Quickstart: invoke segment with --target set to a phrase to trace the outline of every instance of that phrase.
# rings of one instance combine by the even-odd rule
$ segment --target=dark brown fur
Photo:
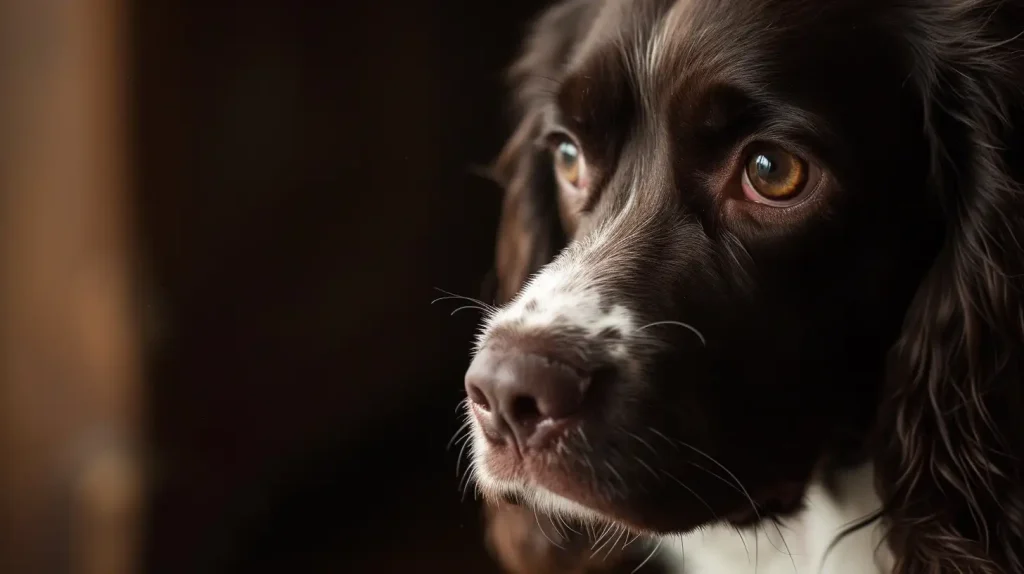
[[[498,303],[511,299],[527,279],[587,228],[574,229],[560,217],[548,150],[535,145],[556,107],[569,116],[609,190],[623,186],[618,173],[635,165],[625,144],[648,138],[667,150],[665,196],[679,213],[698,222],[704,247],[694,257],[716,271],[711,278],[692,276],[691,265],[678,264],[685,287],[637,262],[636,273],[648,280],[629,295],[666,314],[681,312],[729,347],[699,355],[678,338],[665,338],[679,353],[663,361],[667,373],[693,372],[686,398],[729,416],[725,430],[697,416],[684,431],[706,438],[709,449],[728,462],[751,488],[761,510],[787,509],[793,484],[803,485],[814,468],[865,459],[874,460],[888,538],[899,574],[953,572],[996,574],[1024,572],[1024,299],[1024,193],[1022,189],[1024,98],[1024,3],[1019,0],[871,0],[807,1],[692,0],[693,17],[705,35],[673,39],[671,67],[659,70],[665,104],[653,112],[674,137],[658,140],[634,122],[646,106],[618,52],[591,34],[597,25],[628,38],[673,5],[665,0],[608,1],[565,0],[541,15],[511,73],[518,126],[498,160],[496,173],[507,189],[497,248]],[[764,123],[758,133],[811,149],[835,180],[816,219],[727,222],[704,189],[739,136],[722,129],[754,96]],[[680,519],[684,509],[629,494],[629,519],[662,531],[710,518]],[[737,524],[750,519],[739,501],[707,484],[707,500]],[[766,432],[786,448],[767,457],[748,438]],[[655,380],[634,393],[681,400]],[[590,217],[614,213],[618,201],[610,191]],[[652,406],[625,419],[667,421]],[[668,233],[641,258],[673,250]],[[739,365],[717,367],[714,352],[727,357],[731,348]],[[766,373],[786,372],[787,380],[756,384]],[[700,386],[704,374],[726,388]],[[621,4],[617,11],[599,13],[607,4]],[[738,393],[752,404],[730,402]],[[686,306],[696,293],[700,307]]]

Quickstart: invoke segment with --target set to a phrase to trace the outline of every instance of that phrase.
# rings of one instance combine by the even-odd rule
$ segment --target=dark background
[[[543,4],[539,0],[504,2],[457,0],[353,1],[250,1],[144,0],[133,5],[133,142],[148,349],[146,370],[152,491],[144,556],[145,572],[178,574],[281,572],[489,572],[493,569],[483,548],[478,505],[458,490],[455,453],[445,447],[458,425],[463,373],[477,316],[469,310],[450,317],[455,302],[430,303],[441,289],[476,297],[490,269],[501,190],[471,172],[494,157],[510,127],[503,73],[519,45],[527,23]]]

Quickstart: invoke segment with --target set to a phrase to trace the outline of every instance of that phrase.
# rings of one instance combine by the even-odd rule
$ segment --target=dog
[[[505,191],[496,249],[497,303],[485,317],[465,379],[474,485],[488,500],[518,503],[557,525],[567,520],[649,542],[653,560],[684,573],[1024,573],[1024,247],[1024,1],[1007,0],[563,0],[539,15],[511,72],[516,127],[493,168]]]

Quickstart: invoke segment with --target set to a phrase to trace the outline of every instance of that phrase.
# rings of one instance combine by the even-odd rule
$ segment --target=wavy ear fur
[[[934,158],[933,183],[945,219],[946,241],[908,311],[901,336],[892,351],[887,390],[879,421],[881,448],[876,467],[897,574],[948,573],[1005,574],[1024,571],[1024,252],[1024,184],[1024,140],[1021,130],[1024,113],[1024,3],[1017,1],[948,0],[920,3],[910,11],[913,79],[925,105],[925,123]]]
[[[578,40],[590,23],[595,3],[584,0],[568,0],[549,9],[541,15],[532,27],[522,54],[509,70],[509,80],[515,96],[515,113],[518,126],[502,150],[493,168],[495,178],[506,188],[497,241],[497,298],[499,303],[506,302],[516,294],[530,276],[551,260],[564,245],[565,237],[560,225],[555,184],[546,150],[537,146],[544,119],[544,102],[549,99],[565,64]]]

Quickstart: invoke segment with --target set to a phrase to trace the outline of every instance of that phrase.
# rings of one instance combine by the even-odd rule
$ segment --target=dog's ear
[[[493,166],[494,178],[504,187],[505,193],[498,233],[496,254],[497,302],[503,303],[514,297],[530,276],[551,260],[565,244],[565,235],[559,222],[555,180],[552,173],[549,152],[539,141],[547,106],[576,44],[592,21],[596,3],[585,0],[568,0],[548,9],[534,22],[520,56],[509,70],[509,81],[514,94],[514,113],[517,126]]]
[[[892,351],[888,384],[879,419],[881,449],[876,464],[878,485],[884,499],[889,544],[897,560],[895,572],[908,574],[945,572],[1001,574],[1024,571],[1024,297],[1024,119],[1024,44],[1021,40],[1024,10],[1021,2],[948,1],[931,8],[910,34],[915,61],[913,78],[925,104],[926,131],[933,151],[933,183],[945,221],[945,241],[908,311],[902,334]]]

